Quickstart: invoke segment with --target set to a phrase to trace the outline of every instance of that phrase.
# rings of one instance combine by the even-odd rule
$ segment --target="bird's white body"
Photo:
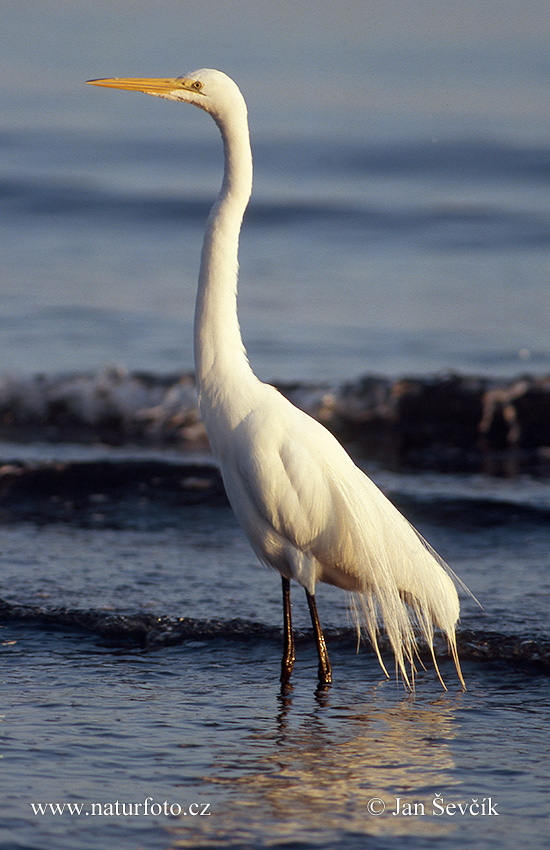
[[[433,632],[432,623],[446,631],[454,627],[460,610],[453,581],[408,522],[352,460],[338,442],[322,425],[292,405],[273,388],[260,382],[250,397],[250,408],[234,428],[231,441],[218,440],[216,426],[210,430],[230,502],[258,558],[287,577],[295,580],[312,594],[318,581],[361,594],[369,633],[375,641],[378,608],[400,665],[413,657],[414,636],[408,609],[414,609],[425,637],[431,643]]]
[[[325,428],[285,399],[275,388],[260,381],[251,370],[241,338],[237,314],[238,241],[242,220],[252,189],[252,169],[246,105],[236,84],[223,73],[204,69],[174,80],[97,81],[104,85],[137,89],[169,99],[193,103],[213,115],[224,141],[225,168],[222,189],[206,223],[195,315],[195,359],[201,412],[213,452],[219,461],[229,500],[258,558],[288,579],[296,580],[312,598],[319,581],[359,594],[363,614],[375,648],[378,620],[382,619],[403,676],[409,682],[407,668],[414,669],[415,623],[431,648],[434,626],[445,631],[456,661],[455,625],[460,611],[456,588],[438,557]]]

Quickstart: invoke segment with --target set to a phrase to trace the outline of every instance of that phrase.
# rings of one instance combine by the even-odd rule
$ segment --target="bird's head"
[[[178,102],[189,103],[197,106],[210,114],[217,120],[238,109],[243,110],[244,100],[239,89],[232,79],[222,72],[211,69],[201,69],[185,75],[173,78],[114,78],[91,80],[87,83],[94,85],[142,92]]]

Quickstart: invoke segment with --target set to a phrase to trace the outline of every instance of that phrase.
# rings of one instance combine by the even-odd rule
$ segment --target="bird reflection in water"
[[[206,823],[183,823],[173,829],[173,848],[245,844],[268,834],[274,842],[304,842],[304,847],[318,844],[340,846],[344,836],[442,836],[457,828],[449,818],[430,817],[434,795],[442,792],[449,800],[457,783],[454,760],[449,744],[455,736],[455,710],[460,705],[461,694],[454,697],[442,696],[420,704],[413,696],[380,706],[387,683],[372,688],[368,698],[353,706],[330,704],[330,693],[321,692],[316,708],[304,714],[302,706],[293,711],[293,698],[288,693],[281,697],[281,706],[275,729],[254,735],[252,745],[259,753],[255,762],[248,763],[244,776],[242,763],[237,763],[229,745],[227,761],[221,755],[215,771],[204,779],[216,796],[223,787],[223,827],[212,818]],[[398,798],[424,805],[426,816],[407,817],[395,813]]]

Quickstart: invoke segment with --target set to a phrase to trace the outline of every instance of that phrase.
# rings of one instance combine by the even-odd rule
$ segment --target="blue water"
[[[221,148],[215,126],[205,114],[141,95],[85,87],[86,78],[177,75],[201,66],[219,67],[239,81],[249,105],[255,169],[254,193],[241,240],[240,320],[253,367],[267,381],[345,381],[366,373],[423,375],[450,370],[507,377],[549,371],[550,115],[548,108],[550,19],[546,2],[324,2],[134,3],[118,0],[81,4],[28,0],[2,8],[0,115],[0,373],[94,372],[109,364],[161,374],[192,370],[192,309],[204,222],[221,177]],[[464,663],[468,691],[460,692],[450,664],[444,662],[445,693],[431,670],[420,673],[414,697],[383,677],[373,656],[342,643],[330,648],[336,682],[328,693],[316,694],[316,654],[308,641],[299,645],[292,692],[285,697],[279,692],[279,642],[197,641],[155,651],[117,645],[77,630],[9,622],[2,624],[0,758],[2,850],[211,847],[250,848],[481,848],[538,850],[547,846],[549,685],[540,670],[504,661]],[[267,626],[281,625],[279,577],[259,568],[229,509],[203,506],[148,527],[146,507],[125,526],[106,523],[100,493],[94,522],[29,522],[0,513],[1,596],[18,603],[164,616],[253,620]],[[381,487],[427,503],[416,524],[483,603],[483,612],[465,595],[461,627],[548,641],[548,479],[375,472]],[[0,461],[112,456],[111,450],[49,443],[45,432],[33,446],[0,445]],[[336,627],[348,623],[344,594],[322,587],[318,602],[323,623]],[[31,803],[81,803],[82,814],[34,814]],[[462,520],[437,515],[441,500],[473,500]],[[115,804],[144,804],[175,806],[176,817],[159,811],[115,814]],[[500,502],[526,509],[519,518],[495,520]],[[295,593],[296,625],[308,627],[303,600]],[[209,804],[209,815],[184,814],[192,803]]]
[[[450,690],[444,693],[431,668],[419,674],[414,695],[407,695],[398,683],[384,678],[374,656],[350,642],[329,642],[335,682],[329,692],[316,693],[316,654],[311,640],[299,642],[292,690],[283,696],[279,690],[280,641],[190,640],[178,646],[145,649],[74,630],[6,622],[1,628],[3,708],[1,731],[4,847],[100,848],[107,843],[123,848],[227,847],[374,848],[390,847],[493,848],[543,848],[547,842],[549,677],[531,668],[499,660],[462,663],[469,690],[461,692],[451,663],[443,661],[440,668]],[[96,522],[84,528],[73,522],[44,525],[18,521],[3,525],[3,595],[26,604],[121,613],[140,610],[161,615],[228,620],[238,615],[269,626],[280,624],[279,577],[258,566],[229,509],[202,507],[182,512],[179,522],[151,523],[149,510],[141,515],[142,527],[111,526],[102,518],[106,503],[98,501]],[[481,507],[475,525],[422,521],[419,526],[484,602],[485,612],[464,596],[461,628],[494,629],[534,639],[547,636],[549,525],[531,518],[486,526]],[[476,479],[455,486],[445,476],[424,480],[424,495],[435,506],[466,483],[470,498],[504,498],[505,486]],[[345,595],[325,586],[318,593],[320,614],[326,627],[347,623]],[[516,504],[538,504],[532,485],[515,486]],[[307,627],[305,599],[294,591],[295,625]],[[409,491],[420,482],[386,475],[379,483]],[[209,804],[207,816],[185,814],[193,803]],[[77,804],[78,812],[50,810],[48,804]],[[45,814],[35,813],[37,803],[46,804]]]
[[[253,366],[265,380],[347,379],[370,371],[394,375],[452,370],[508,375],[527,369],[541,371],[550,367],[548,259],[550,241],[547,16],[542,3],[505,4],[507,17],[496,26],[477,6],[418,4],[413,15],[405,2],[391,12],[381,5],[353,4],[345,16],[322,2],[313,22],[304,4],[274,13],[261,4],[243,3],[231,11],[206,5],[202,24],[170,1],[136,13],[124,2],[100,3],[87,10],[45,2],[7,9],[2,27],[4,80],[0,140],[3,226],[0,234],[3,276],[0,306],[0,361],[5,372],[97,368],[111,362],[160,372],[192,367],[191,324],[202,229],[221,177],[221,150],[216,128],[205,114],[141,95],[87,88],[83,80],[96,76],[181,73],[203,64],[221,67],[237,78],[248,100],[255,165],[254,195],[242,238],[240,314]]]

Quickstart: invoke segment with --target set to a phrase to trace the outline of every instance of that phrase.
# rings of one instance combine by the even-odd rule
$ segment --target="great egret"
[[[295,659],[291,614],[290,579],[305,588],[319,656],[319,681],[327,686],[331,681],[331,668],[316,606],[315,589],[319,581],[354,592],[380,663],[387,675],[377,643],[378,621],[381,616],[405,684],[414,682],[416,647],[415,624],[430,648],[436,669],[433,641],[434,625],[446,634],[460,680],[464,684],[457,656],[455,628],[459,613],[458,595],[442,561],[324,427],[291,404],[275,388],[258,380],[250,367],[240,333],[237,310],[238,244],[242,220],[252,190],[252,165],[246,103],[237,85],[225,73],[205,68],[185,76],[166,79],[105,79],[88,81],[94,85],[138,91],[198,107],[212,116],[223,137],[225,164],[222,188],[206,223],[196,303],[194,341],[200,409],[213,452],[218,459],[230,503],[259,560],[279,571],[283,579],[284,643],[280,682],[288,683]]]

